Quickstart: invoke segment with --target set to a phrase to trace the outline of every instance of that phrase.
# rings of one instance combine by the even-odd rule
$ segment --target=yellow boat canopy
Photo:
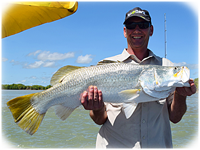
[[[2,13],[2,38],[21,32],[25,30],[39,25],[57,20],[63,18],[72,14],[75,13],[78,7],[78,2],[12,2],[12,3],[9,8]]]

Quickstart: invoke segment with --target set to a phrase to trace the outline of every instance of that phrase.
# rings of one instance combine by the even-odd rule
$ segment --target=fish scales
[[[138,79],[141,72],[144,68],[150,68],[150,66],[144,66],[132,65],[113,63],[114,64],[106,65],[94,66],[87,68],[82,68],[67,74],[63,80],[63,82],[58,84],[52,89],[42,92],[42,94],[48,92],[46,93],[50,92],[49,97],[46,97],[44,101],[47,101],[45,102],[41,101],[42,98],[45,98],[38,95],[37,94],[37,98],[34,98],[34,101],[33,105],[35,105],[36,109],[42,112],[44,111],[44,112],[50,107],[56,104],[63,104],[67,103],[68,107],[70,104],[70,107],[74,108],[78,107],[81,103],[79,102],[79,98],[81,93],[89,87],[87,86],[93,85],[97,86],[100,90],[102,90],[104,101],[107,102],[121,103],[124,101],[118,96],[118,92],[119,92],[126,89],[130,89],[134,88],[137,84]],[[113,80],[117,82],[113,83]],[[37,106],[34,104],[35,103],[37,103]]]
[[[62,104],[67,103],[68,107],[70,104],[70,107],[75,108],[79,106],[80,104],[79,98],[81,93],[89,87],[87,86],[93,85],[97,86],[103,93],[103,97],[105,102],[112,102],[119,103],[124,101],[119,97],[118,97],[117,93],[125,89],[130,89],[134,87],[137,83],[136,78],[134,79],[132,78],[133,74],[133,67],[137,67],[136,65],[132,66],[133,65],[119,64],[112,64],[110,65],[101,65],[96,67],[96,66],[88,68],[82,68],[72,72],[65,76],[65,77],[62,83],[59,83],[53,87],[47,90],[42,92],[41,95],[37,95],[37,97],[33,97],[34,100],[33,105],[37,110],[41,113],[45,112],[48,108],[56,104]],[[141,72],[141,68],[138,72],[134,71],[136,75]],[[45,94],[47,95],[46,96],[42,96]],[[52,93],[50,94],[46,94],[47,93]],[[115,81],[113,84],[113,80]],[[40,100],[43,99],[43,101]],[[131,83],[129,82],[132,81]],[[45,99],[43,98],[46,97]]]

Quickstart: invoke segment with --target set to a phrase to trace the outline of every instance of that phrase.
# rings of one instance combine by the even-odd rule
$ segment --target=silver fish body
[[[81,93],[85,91],[90,85],[94,85],[98,87],[98,89],[102,91],[103,95],[103,101],[110,103],[124,103],[123,108],[126,118],[130,117],[134,111],[138,103],[143,102],[156,101],[168,97],[170,93],[174,91],[176,87],[189,86],[187,82],[189,79],[189,69],[186,67],[166,67],[154,65],[137,65],[122,63],[113,63],[101,65],[88,67],[78,68],[73,69],[73,66],[67,66],[62,68],[52,77],[52,81],[53,87],[44,91],[31,96],[30,100],[29,109],[33,109],[39,114],[45,114],[50,107],[55,106],[55,110],[57,115],[63,120],[64,120],[70,115],[73,110],[81,105],[79,98]],[[34,133],[36,129],[30,129],[23,127],[24,130],[30,134]],[[12,101],[8,106],[15,103],[11,100]],[[66,71],[68,73],[62,73]],[[19,116],[18,118],[15,120],[19,120]]]
[[[41,114],[47,111],[48,108],[55,105],[62,105],[66,107],[72,108],[76,108],[81,105],[79,98],[81,93],[89,87],[87,86],[93,85],[97,86],[99,90],[101,90],[103,94],[103,98],[104,102],[115,103],[124,103],[127,99],[119,94],[122,90],[123,91],[130,89],[138,89],[142,90],[139,79],[144,73],[150,71],[148,70],[154,69],[159,75],[162,79],[166,80],[172,77],[175,73],[180,71],[182,67],[167,67],[152,65],[136,65],[121,63],[114,63],[110,64],[82,68],[78,69],[67,74],[63,77],[62,82],[55,85],[51,88],[32,98],[33,101],[32,104],[36,109]],[[142,78],[146,78],[151,87],[155,81],[155,77],[148,74]],[[160,97],[151,99],[158,100]],[[144,100],[147,101],[148,99]],[[142,103],[142,98],[141,101]]]

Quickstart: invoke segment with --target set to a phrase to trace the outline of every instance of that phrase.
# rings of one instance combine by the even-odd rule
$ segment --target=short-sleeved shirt
[[[118,103],[117,104],[111,103],[105,103],[108,117],[107,121],[101,127],[97,136],[96,145],[97,148],[172,148],[172,140],[170,123],[169,118],[168,108],[173,98],[173,92],[168,98],[163,100],[150,102],[140,103],[137,105],[136,109],[130,118],[126,119],[122,111],[122,105],[124,104]],[[141,65],[149,64],[156,65],[169,66],[173,66],[173,63],[167,59],[156,56],[153,52],[148,49],[150,55],[141,61],[134,55],[130,55],[125,48],[122,54],[111,57],[104,59],[105,60],[118,61],[127,63],[131,63]]]

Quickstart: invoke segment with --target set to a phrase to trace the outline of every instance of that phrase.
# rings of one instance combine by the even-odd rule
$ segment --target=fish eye
[[[178,67],[173,68],[176,70],[177,68]]]

